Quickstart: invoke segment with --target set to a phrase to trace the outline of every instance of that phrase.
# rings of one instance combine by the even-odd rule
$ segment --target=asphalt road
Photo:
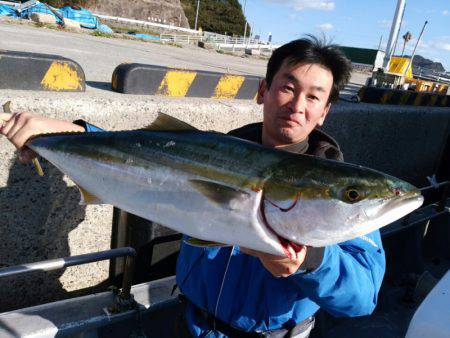
[[[185,45],[181,48],[148,42],[122,39],[115,39],[93,36],[87,33],[78,33],[61,31],[45,28],[38,28],[33,25],[27,24],[12,23],[0,18],[0,49],[18,51],[50,54],[54,54],[72,59],[80,64],[85,72],[87,84],[87,92],[96,95],[114,95],[108,92],[112,73],[116,66],[124,62],[132,62],[182,68],[248,75],[264,76],[267,61],[248,57],[240,57],[222,54],[212,51],[205,50],[191,45]],[[347,98],[355,94],[358,88],[364,83],[367,76],[359,73],[354,73],[351,82],[342,95]]]

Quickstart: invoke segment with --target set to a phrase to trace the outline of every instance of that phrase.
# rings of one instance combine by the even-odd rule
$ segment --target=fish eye
[[[347,202],[352,203],[359,201],[362,197],[362,196],[359,191],[356,188],[352,187],[348,187],[344,192],[344,197]]]

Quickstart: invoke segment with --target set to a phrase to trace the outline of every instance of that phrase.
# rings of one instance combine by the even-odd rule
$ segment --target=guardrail
[[[131,19],[119,17],[110,16],[94,13],[92,14],[98,17],[98,18],[110,21],[124,23],[132,24],[145,27],[145,26],[163,28],[163,29],[180,31],[189,33],[194,34],[201,34],[201,32],[199,31],[186,28],[172,25],[169,24],[169,25],[161,23],[157,23],[146,21]]]
[[[178,43],[180,44],[184,44],[197,43],[198,41],[202,41],[204,40],[203,36],[184,35],[170,34],[160,34],[160,39],[161,41]]]

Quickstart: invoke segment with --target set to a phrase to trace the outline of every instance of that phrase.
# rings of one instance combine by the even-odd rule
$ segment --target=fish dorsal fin
[[[187,244],[192,246],[205,248],[208,247],[224,247],[229,245],[227,245],[215,242],[203,240],[196,238],[190,238],[186,240],[183,241]]]
[[[80,191],[81,195],[80,205],[97,204],[103,204],[103,203],[99,198],[94,195],[90,193],[80,186],[77,186]]]
[[[192,186],[198,191],[212,201],[227,208],[232,210],[239,209],[243,202],[252,197],[248,192],[228,186],[213,182],[195,179],[188,180]]]
[[[148,126],[143,129],[149,130],[158,131],[187,131],[198,130],[198,129],[187,123],[164,113],[159,112],[157,118]]]

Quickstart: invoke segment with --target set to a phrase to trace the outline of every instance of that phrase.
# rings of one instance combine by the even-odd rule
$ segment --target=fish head
[[[393,222],[404,216],[422,205],[423,198],[419,190],[412,185],[398,178],[364,167],[332,161],[321,160],[312,168],[306,169],[286,163],[274,172],[266,187],[261,211],[268,226],[279,236],[295,243],[317,247],[335,244],[361,236]]]

